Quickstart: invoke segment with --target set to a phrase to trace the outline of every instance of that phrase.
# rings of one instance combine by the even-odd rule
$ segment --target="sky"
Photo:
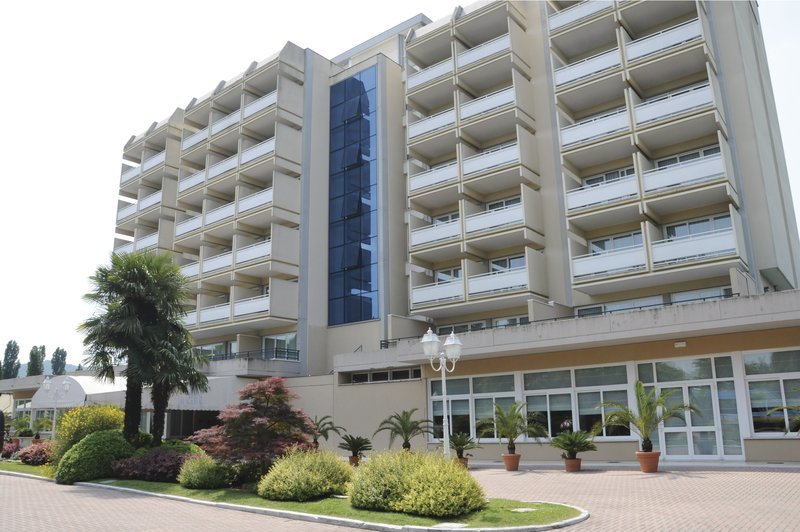
[[[57,346],[67,349],[69,363],[77,364],[83,357],[82,335],[75,328],[95,311],[81,297],[91,289],[88,279],[98,266],[108,263],[113,242],[123,144],[192,99],[211,91],[219,81],[241,74],[251,63],[274,55],[288,40],[331,58],[421,12],[434,21],[451,14],[458,0],[382,2],[356,0],[288,2],[283,1],[229,0],[220,3],[203,0],[140,0],[134,3],[44,0],[35,2],[5,2],[0,9],[0,101],[5,102],[0,137],[0,241],[0,350],[13,338],[20,346],[20,362],[26,362],[32,346],[46,345],[48,360]],[[762,24],[795,205],[800,206],[800,109],[795,92],[800,85],[800,73],[796,67],[799,44],[800,2],[769,0],[760,2]]]

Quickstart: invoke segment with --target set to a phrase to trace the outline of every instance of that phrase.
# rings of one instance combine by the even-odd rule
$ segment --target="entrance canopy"
[[[45,389],[44,385],[40,386],[31,399],[31,410],[66,409],[91,404],[102,404],[123,405],[126,385],[126,377],[116,377],[114,382],[101,381],[92,376],[63,376],[51,376],[49,390]],[[65,391],[65,382],[69,383],[68,389]]]

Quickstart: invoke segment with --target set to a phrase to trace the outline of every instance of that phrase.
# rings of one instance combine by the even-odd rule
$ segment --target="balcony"
[[[437,130],[454,126],[455,122],[455,109],[450,110],[427,117],[421,120],[416,121],[408,126],[408,133],[409,139]]]
[[[411,231],[410,240],[412,247],[453,239],[461,236],[461,227],[460,220],[455,220],[447,222],[436,224],[416,229]]]
[[[199,229],[202,227],[202,216],[195,216],[185,220],[177,224],[175,230],[175,236],[177,237]]]
[[[694,40],[702,38],[702,25],[699,19],[695,19],[685,23],[649,36],[629,42],[626,46],[626,58],[631,62]]]
[[[601,253],[575,257],[572,262],[574,280],[597,276],[639,271],[646,268],[647,260],[644,247],[640,245]]]
[[[235,203],[232,202],[213,209],[205,213],[204,222],[205,226],[211,225],[218,222],[234,216],[235,212]]]
[[[458,162],[451,162],[444,165],[432,168],[427,171],[411,176],[409,180],[409,188],[410,192],[414,192],[426,188],[457,180],[458,178]]]
[[[634,112],[637,125],[644,124],[684,113],[713,104],[713,92],[710,84],[706,84],[669,93],[644,102],[636,106]]]
[[[183,276],[189,278],[198,276],[200,272],[200,262],[193,262],[188,264],[181,266],[181,272]]]
[[[118,211],[117,217],[117,221],[127,218],[138,212],[144,211],[148,208],[161,202],[162,196],[162,191],[158,191],[143,198],[136,203],[124,207]]]
[[[245,106],[243,115],[245,119],[262,110],[276,104],[277,100],[277,91],[273,91],[265,95],[250,103]]]
[[[205,169],[188,176],[179,180],[179,184],[178,188],[179,192],[183,192],[200,184],[205,181],[206,170]]]
[[[638,187],[636,178],[634,176],[606,183],[581,187],[567,192],[567,208],[571,211],[577,209],[609,203],[636,196],[638,195]]]
[[[133,215],[137,212],[138,206],[135,202],[134,204],[130,204],[118,210],[117,215],[117,221],[119,221],[129,217]]]
[[[412,288],[412,305],[422,305],[452,300],[464,300],[464,285],[461,279],[457,279],[452,281],[441,283],[424,285]]]
[[[120,184],[124,184],[139,176],[141,172],[141,166],[136,166],[138,167],[133,167],[126,170],[122,173],[120,180]]]
[[[232,169],[236,168],[238,160],[238,155],[233,155],[225,159],[214,164],[208,168],[208,179],[213,179],[222,174]]]
[[[470,215],[465,218],[465,226],[467,235],[471,235],[485,231],[493,230],[507,226],[512,226],[521,224],[524,220],[523,204],[519,204]]]
[[[595,14],[613,7],[613,2],[609,0],[597,0],[593,1],[584,1],[550,15],[548,21],[550,31],[553,32],[561,28],[572,24]]]
[[[274,137],[253,146],[243,151],[241,155],[241,164],[243,165],[251,161],[271,153],[275,151],[275,139]]]
[[[231,313],[230,302],[199,309],[199,323],[202,324],[214,321],[226,320],[230,319],[230,311]]]
[[[515,103],[515,95],[513,86],[505,89],[483,96],[467,102],[460,106],[460,116],[463,121],[489,112],[495,109],[511,104]]]
[[[486,295],[528,288],[528,272],[527,267],[522,267],[509,270],[491,272],[469,277],[468,282],[468,291],[470,296],[477,295]]]
[[[609,135],[629,128],[629,123],[627,109],[623,107],[610,113],[579,122],[561,129],[561,140],[564,147]]]
[[[725,176],[725,167],[721,153],[701,158],[647,171],[643,173],[645,192],[650,193],[658,192],[671,187],[688,186],[719,178]]]
[[[212,123],[211,128],[211,134],[212,136],[238,123],[240,118],[241,110],[237,110]]]
[[[582,79],[621,66],[621,57],[618,47],[614,49],[595,55],[574,63],[565,66],[555,70],[554,74],[556,87]]]
[[[241,198],[238,203],[238,211],[240,214],[259,207],[273,203],[273,188],[269,188]]]
[[[245,247],[239,248],[236,252],[236,265],[270,257],[271,253],[271,240],[267,240],[265,241],[256,243]]]
[[[166,153],[167,152],[163,151],[148,158],[142,163],[141,168],[143,173],[159,165],[164,163],[166,159]]]
[[[193,327],[197,325],[197,311],[188,311],[182,320],[185,326],[189,327]]]
[[[519,147],[517,143],[509,145],[505,145],[490,149],[473,156],[464,159],[462,164],[464,176],[485,172],[495,168],[514,163],[518,163],[520,158],[519,151]]]
[[[451,58],[449,58],[407,77],[407,91],[411,91],[413,88],[445,75],[452,75],[453,71],[453,62]]]
[[[680,238],[676,238],[653,242],[652,247],[653,267],[660,267],[735,254],[737,250],[736,238],[732,228],[727,228],[722,230],[690,235]]]
[[[191,147],[196,145],[202,141],[208,139],[208,128],[206,127],[191,135],[183,140],[181,146],[182,150],[185,150]]]
[[[140,239],[134,243],[134,246],[137,251],[140,250],[145,249],[156,246],[158,243],[158,231]]]
[[[231,267],[233,262],[233,252],[227,252],[202,260],[202,273],[207,273]]]
[[[263,295],[237,301],[234,302],[234,317],[256,313],[267,312],[270,310],[270,300],[268,295]]]
[[[492,40],[458,54],[456,63],[459,69],[463,68],[490,56],[509,50],[511,45],[510,35],[506,34]]]

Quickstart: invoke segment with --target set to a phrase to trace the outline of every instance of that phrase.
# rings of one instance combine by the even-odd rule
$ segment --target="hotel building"
[[[465,347],[446,387],[451,430],[475,434],[475,424],[516,400],[541,416],[553,436],[566,419],[586,430],[603,417],[602,401],[631,402],[636,379],[693,403],[699,411],[660,429],[656,443],[665,459],[744,460],[800,460],[795,433],[785,433],[787,414],[766,412],[781,404],[800,404],[800,243],[755,2],[554,1],[544,2],[486,2],[454,9],[450,17],[433,22],[421,14],[330,60],[292,43],[127,141],[124,148],[115,252],[149,249],[171,252],[192,285],[187,322],[197,348],[208,353],[212,393],[173,399],[168,431],[180,435],[197,425],[197,412],[219,410],[246,380],[268,375],[286,376],[309,415],[329,415],[354,434],[370,435],[391,412],[413,408],[436,422],[438,433],[414,445],[439,446],[443,409],[440,378],[428,366],[418,340],[429,326],[441,335],[456,331]],[[596,439],[600,450],[585,459],[630,460],[639,441],[626,429],[608,428]],[[558,451],[523,440],[517,443],[524,459],[558,459]],[[476,458],[495,458],[500,450],[485,437]]]

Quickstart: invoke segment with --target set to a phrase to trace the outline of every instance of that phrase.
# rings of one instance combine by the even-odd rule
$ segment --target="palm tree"
[[[634,388],[636,400],[636,410],[631,409],[628,405],[613,401],[603,402],[600,406],[607,409],[613,409],[605,418],[604,425],[610,426],[631,427],[642,439],[641,448],[643,452],[652,452],[652,443],[650,436],[657,431],[660,424],[669,419],[679,419],[684,420],[684,412],[689,411],[695,413],[699,411],[690,404],[671,402],[670,397],[679,390],[671,390],[657,394],[655,387],[647,391],[641,381],[637,380],[634,384]]]
[[[520,436],[524,435],[538,438],[547,437],[547,430],[538,420],[536,415],[529,415],[527,421],[524,411],[525,403],[512,403],[506,411],[500,404],[495,404],[495,411],[494,420],[488,419],[481,422],[479,426],[479,432],[481,437],[487,436],[491,437],[495,436],[500,439],[504,438],[508,440],[507,445],[508,455],[516,454],[515,440]]]
[[[346,430],[345,428],[337,425],[333,422],[333,418],[329,415],[326,415],[320,418],[314,417],[311,428],[312,441],[314,448],[319,448],[318,438],[322,437],[327,441],[331,432],[341,435],[342,431]]]
[[[433,423],[429,420],[425,419],[421,420],[413,420],[412,417],[418,409],[414,408],[410,410],[405,410],[400,413],[395,412],[390,416],[382,421],[372,437],[384,430],[389,431],[390,439],[390,448],[396,437],[400,437],[403,441],[402,448],[409,451],[411,448],[410,440],[415,436],[427,434],[433,434]]]
[[[85,300],[98,306],[100,311],[78,327],[87,334],[84,341],[88,354],[84,362],[98,377],[114,382],[114,366],[122,362],[127,363],[126,375],[125,415],[123,433],[130,440],[137,436],[141,413],[141,398],[143,385],[152,380],[152,372],[164,342],[172,341],[167,331],[180,331],[180,337],[187,334],[181,320],[185,313],[183,302],[187,294],[185,282],[178,266],[172,263],[169,256],[162,254],[133,252],[125,254],[112,253],[110,266],[100,266],[90,278],[93,290],[84,296]]]

